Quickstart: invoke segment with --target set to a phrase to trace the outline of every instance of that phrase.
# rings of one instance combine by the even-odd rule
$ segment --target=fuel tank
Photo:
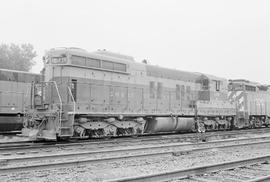
[[[193,131],[195,128],[195,123],[194,118],[174,117],[158,117],[154,118],[148,119],[146,125],[144,133],[150,133],[169,132],[178,132]]]
[[[178,117],[177,120],[177,125],[175,129],[175,131],[180,132],[191,131],[195,131],[195,122],[194,118],[186,118]]]

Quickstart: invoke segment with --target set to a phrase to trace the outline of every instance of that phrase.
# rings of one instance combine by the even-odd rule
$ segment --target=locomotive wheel
[[[219,124],[219,130],[225,130],[225,129],[224,125]]]
[[[207,125],[206,127],[203,123],[199,123],[198,128],[199,129],[197,129],[199,133],[205,133],[203,132],[207,131]]]
[[[226,124],[225,125],[225,130],[229,130],[230,128],[230,124],[228,123]]]
[[[196,124],[194,123],[191,128],[191,132],[196,132]]]

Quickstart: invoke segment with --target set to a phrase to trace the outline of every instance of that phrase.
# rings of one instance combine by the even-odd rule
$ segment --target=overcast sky
[[[181,70],[206,73],[231,79],[242,78],[270,84],[270,1],[256,0],[161,0],[76,0],[72,1],[64,0],[1,0],[0,13],[0,43],[32,43],[38,54],[36,60],[37,64],[33,67],[32,72],[39,72],[43,66],[41,58],[45,50],[55,47],[79,47],[92,52],[100,48],[133,56],[138,62],[146,58],[152,64]]]

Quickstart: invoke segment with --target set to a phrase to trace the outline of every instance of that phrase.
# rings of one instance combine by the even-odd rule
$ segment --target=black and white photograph
[[[270,0],[0,0],[0,182],[263,182],[270,181]]]

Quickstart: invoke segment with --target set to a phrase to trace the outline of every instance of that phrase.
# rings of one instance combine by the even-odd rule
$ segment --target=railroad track
[[[263,156],[241,160],[234,161],[211,165],[203,166],[181,170],[170,171],[166,172],[142,176],[138,176],[129,178],[122,178],[106,181],[109,182],[153,182],[161,181],[168,182],[179,182],[183,181],[196,182],[213,182],[226,181],[230,182],[234,181],[243,182],[257,182],[270,181],[270,155],[265,155],[267,156]]]
[[[128,147],[120,149],[101,150],[95,151],[85,151],[74,153],[75,152],[67,153],[61,153],[55,154],[30,156],[12,157],[1,158],[0,162],[1,166],[0,169],[0,173],[8,173],[21,171],[34,170],[38,170],[54,168],[75,166],[94,163],[100,163],[116,161],[120,161],[136,159],[147,159],[151,157],[174,156],[185,155],[191,153],[206,151],[212,150],[214,148],[219,150],[231,148],[250,146],[256,146],[266,144],[270,144],[270,137],[267,141],[262,141],[262,138],[254,138],[252,139],[241,139],[233,141],[226,140],[224,141],[218,141],[205,143],[189,144],[165,144],[158,146],[152,146],[136,147],[132,148]],[[184,148],[189,146],[190,147],[197,147],[195,148]]]
[[[22,132],[20,131],[2,131],[1,130],[0,135],[7,135],[7,136],[19,134]]]
[[[113,138],[111,139],[102,139],[80,140],[73,140],[66,142],[57,142],[53,141],[47,142],[40,142],[26,141],[16,142],[0,143],[0,153],[7,151],[24,150],[39,149],[59,147],[68,147],[86,145],[100,145],[109,144],[113,145],[117,144],[122,145],[129,143],[129,145],[135,145],[142,142],[156,142],[160,143],[162,142],[166,143],[170,142],[197,142],[199,136],[195,133],[190,133],[186,134],[173,134],[167,135],[163,134],[155,135],[144,135],[136,137]],[[270,128],[262,128],[258,129],[246,130],[222,131],[210,132],[204,133],[207,141],[230,138],[234,138],[243,135],[248,135],[266,133],[270,133]]]

